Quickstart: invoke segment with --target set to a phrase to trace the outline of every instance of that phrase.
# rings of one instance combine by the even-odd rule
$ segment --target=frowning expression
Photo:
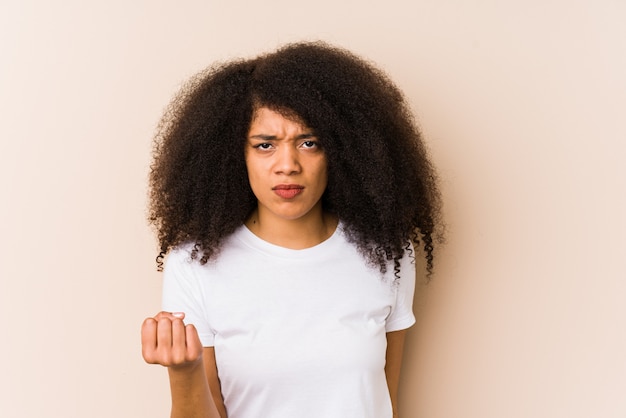
[[[258,209],[259,217],[289,220],[302,219],[308,217],[322,216],[321,199],[327,184],[327,165],[325,153],[313,131],[294,118],[288,118],[266,107],[260,107],[254,113],[249,131],[245,149],[245,156],[250,186],[258,201]]]

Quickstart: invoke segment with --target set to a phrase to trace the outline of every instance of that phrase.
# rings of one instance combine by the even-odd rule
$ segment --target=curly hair
[[[265,107],[298,119],[314,132],[325,151],[328,170],[328,184],[322,199],[323,210],[336,215],[341,220],[349,240],[357,247],[366,260],[385,272],[389,261],[393,260],[397,277],[400,259],[409,248],[408,241],[423,247],[428,276],[432,274],[434,245],[442,236],[440,229],[440,198],[435,171],[430,161],[418,128],[401,92],[382,71],[346,50],[320,42],[306,42],[286,45],[274,52],[246,60],[237,60],[210,67],[188,81],[171,103],[159,125],[155,139],[149,183],[150,189],[149,221],[156,227],[160,248],[156,266],[161,269],[164,256],[171,248],[184,242],[196,242],[191,256],[203,264],[217,255],[223,239],[240,227],[256,207],[257,201],[249,185],[244,155],[244,146],[255,108]]]

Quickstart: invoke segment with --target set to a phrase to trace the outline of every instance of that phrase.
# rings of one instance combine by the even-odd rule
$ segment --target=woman
[[[273,53],[217,66],[195,77],[174,100],[157,133],[151,176],[151,220],[157,229],[160,244],[159,267],[168,252],[164,270],[163,312],[145,320],[142,329],[143,356],[147,362],[168,366],[172,398],[172,417],[381,418],[397,416],[397,393],[405,332],[415,321],[411,310],[415,276],[413,244],[422,247],[428,276],[433,270],[433,243],[439,231],[439,198],[434,172],[402,94],[383,73],[347,51],[321,43],[299,43],[286,46]]]

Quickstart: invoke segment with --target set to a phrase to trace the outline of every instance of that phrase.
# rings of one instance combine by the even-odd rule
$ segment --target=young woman
[[[230,62],[212,68],[194,78],[175,99],[164,118],[156,138],[151,177],[151,220],[156,227],[160,244],[159,267],[169,252],[164,269],[163,312],[145,320],[142,329],[143,356],[147,362],[168,366],[172,398],[172,417],[287,418],[385,418],[397,416],[396,402],[405,331],[415,322],[412,309],[415,274],[413,245],[422,249],[429,276],[433,270],[433,243],[439,235],[439,196],[432,166],[402,94],[383,73],[347,51],[321,43],[297,43],[253,59]]]

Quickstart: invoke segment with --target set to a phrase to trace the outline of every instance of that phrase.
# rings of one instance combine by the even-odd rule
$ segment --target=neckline
[[[330,249],[334,247],[343,233],[343,227],[341,221],[339,221],[333,233],[325,240],[313,246],[302,249],[292,249],[280,246],[266,241],[255,234],[243,223],[237,236],[239,240],[249,247],[253,249],[275,257],[295,259],[309,258],[321,253],[328,253]]]

